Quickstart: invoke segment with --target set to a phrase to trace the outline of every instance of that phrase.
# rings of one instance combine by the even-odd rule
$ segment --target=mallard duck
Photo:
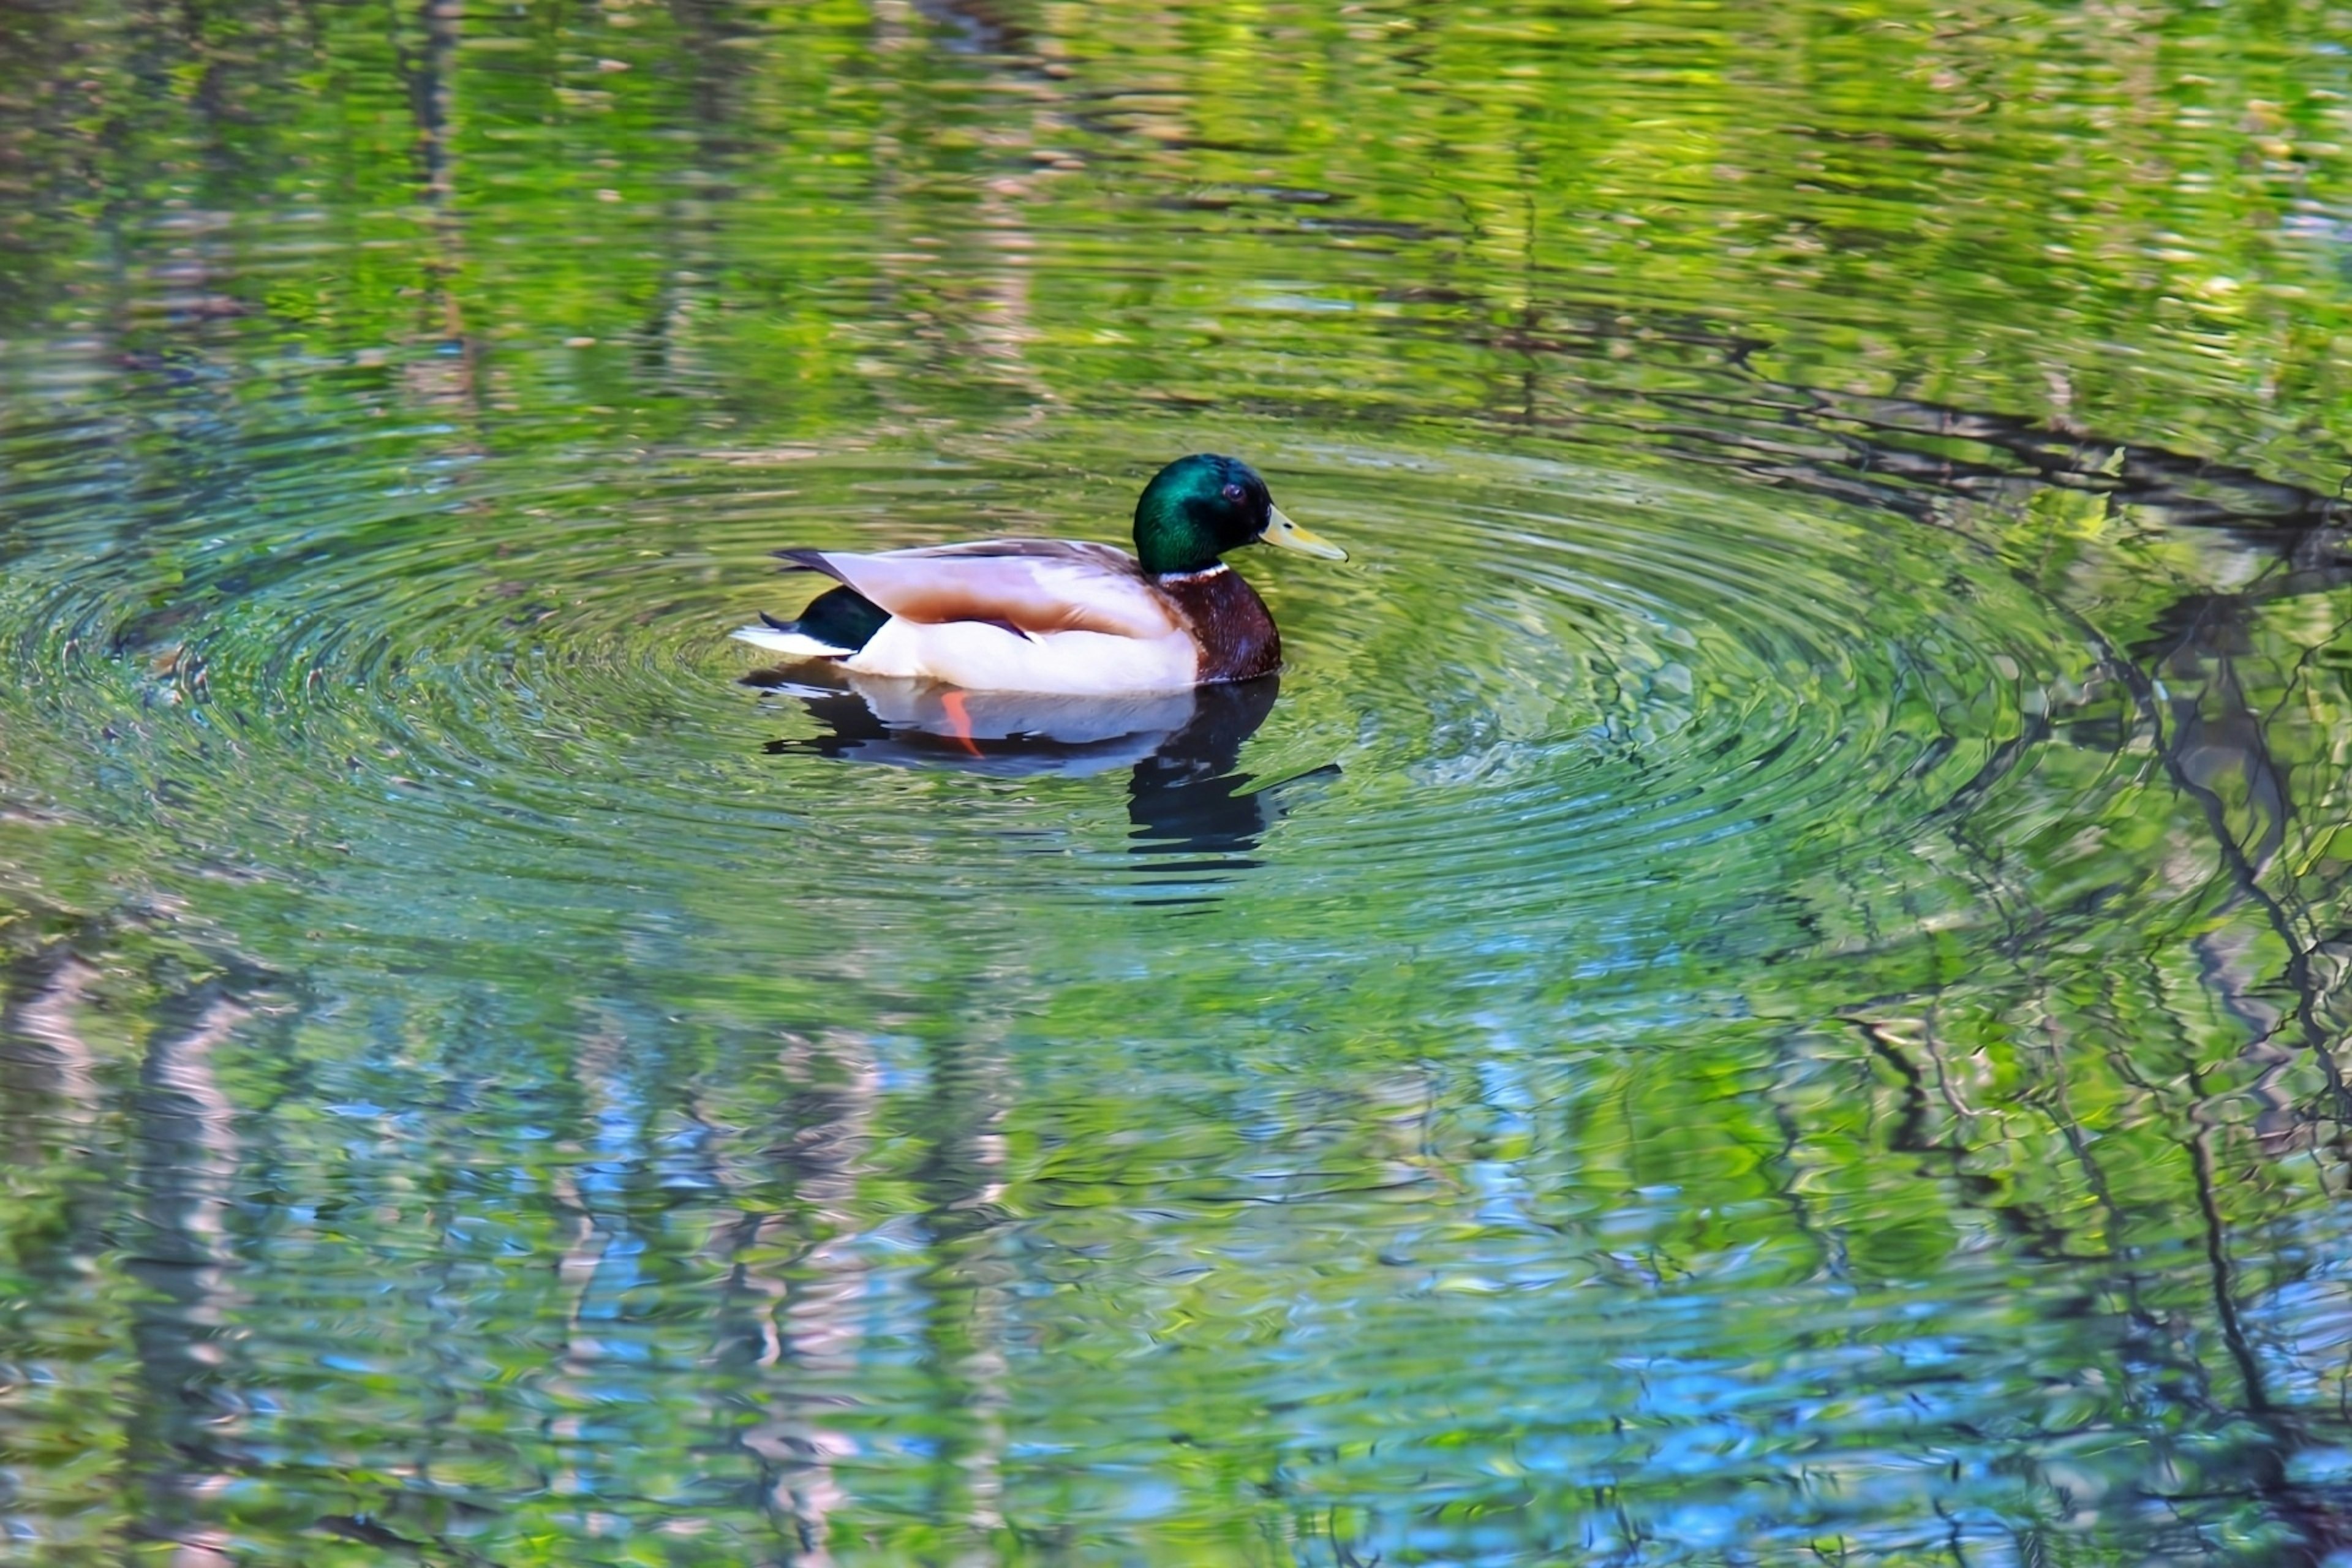
[[[1281,665],[1279,634],[1259,595],[1218,558],[1226,551],[1259,542],[1340,561],[1346,552],[1299,526],[1273,506],[1265,481],[1246,464],[1230,457],[1197,453],[1167,464],[1140,493],[1134,517],[1135,557],[1107,544],[1054,540],[1006,539],[866,554],[802,549],[778,551],[792,568],[820,573],[837,582],[789,623],[768,616],[732,634],[755,647],[799,658],[826,659],[858,674],[929,680],[971,689],[1094,697],[1164,692],[1253,679]]]

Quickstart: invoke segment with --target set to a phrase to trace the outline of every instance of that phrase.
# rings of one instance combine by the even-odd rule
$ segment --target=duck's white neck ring
[[[1158,574],[1157,580],[1162,584],[1200,581],[1226,574],[1231,570],[1229,566],[1220,561],[1207,567],[1192,571],[1163,573]]]

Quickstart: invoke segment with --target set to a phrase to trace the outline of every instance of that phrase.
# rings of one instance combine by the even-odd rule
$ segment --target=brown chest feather
[[[1239,574],[1229,568],[1202,576],[1159,580],[1159,587],[1171,598],[1201,645],[1200,682],[1212,683],[1249,679],[1275,671],[1281,663],[1280,639],[1273,619],[1258,595]]]

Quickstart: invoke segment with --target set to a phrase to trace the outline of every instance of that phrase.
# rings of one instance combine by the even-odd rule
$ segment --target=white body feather
[[[803,633],[762,626],[744,626],[732,635],[747,643],[793,658],[834,658],[845,670],[865,675],[941,682],[974,690],[1088,697],[1188,690],[1200,679],[1200,645],[1170,602],[1125,552],[1099,544],[1015,540],[873,554],[791,552],[793,559],[826,572],[892,616],[854,655]]]
[[[1181,631],[1146,639],[1082,630],[1026,635],[982,622],[919,623],[894,617],[855,656],[839,661],[845,669],[869,675],[930,679],[978,690],[1082,696],[1181,691],[1198,683],[1198,645]]]

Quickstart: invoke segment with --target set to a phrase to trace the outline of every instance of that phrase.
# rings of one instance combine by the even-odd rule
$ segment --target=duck
[[[1325,559],[1346,560],[1346,552],[1297,523],[1275,506],[1265,480],[1244,461],[1221,454],[1194,453],[1167,463],[1145,487],[1134,509],[1134,555],[1109,544],[1071,540],[1009,538],[868,553],[791,548],[776,552],[790,570],[816,573],[835,582],[789,622],[767,615],[731,634],[750,645],[798,660],[824,660],[851,674],[932,682],[965,689],[1078,697],[1127,697],[1256,679],[1281,668],[1281,643],[1272,616],[1255,589],[1220,558],[1229,551],[1261,542]]]

